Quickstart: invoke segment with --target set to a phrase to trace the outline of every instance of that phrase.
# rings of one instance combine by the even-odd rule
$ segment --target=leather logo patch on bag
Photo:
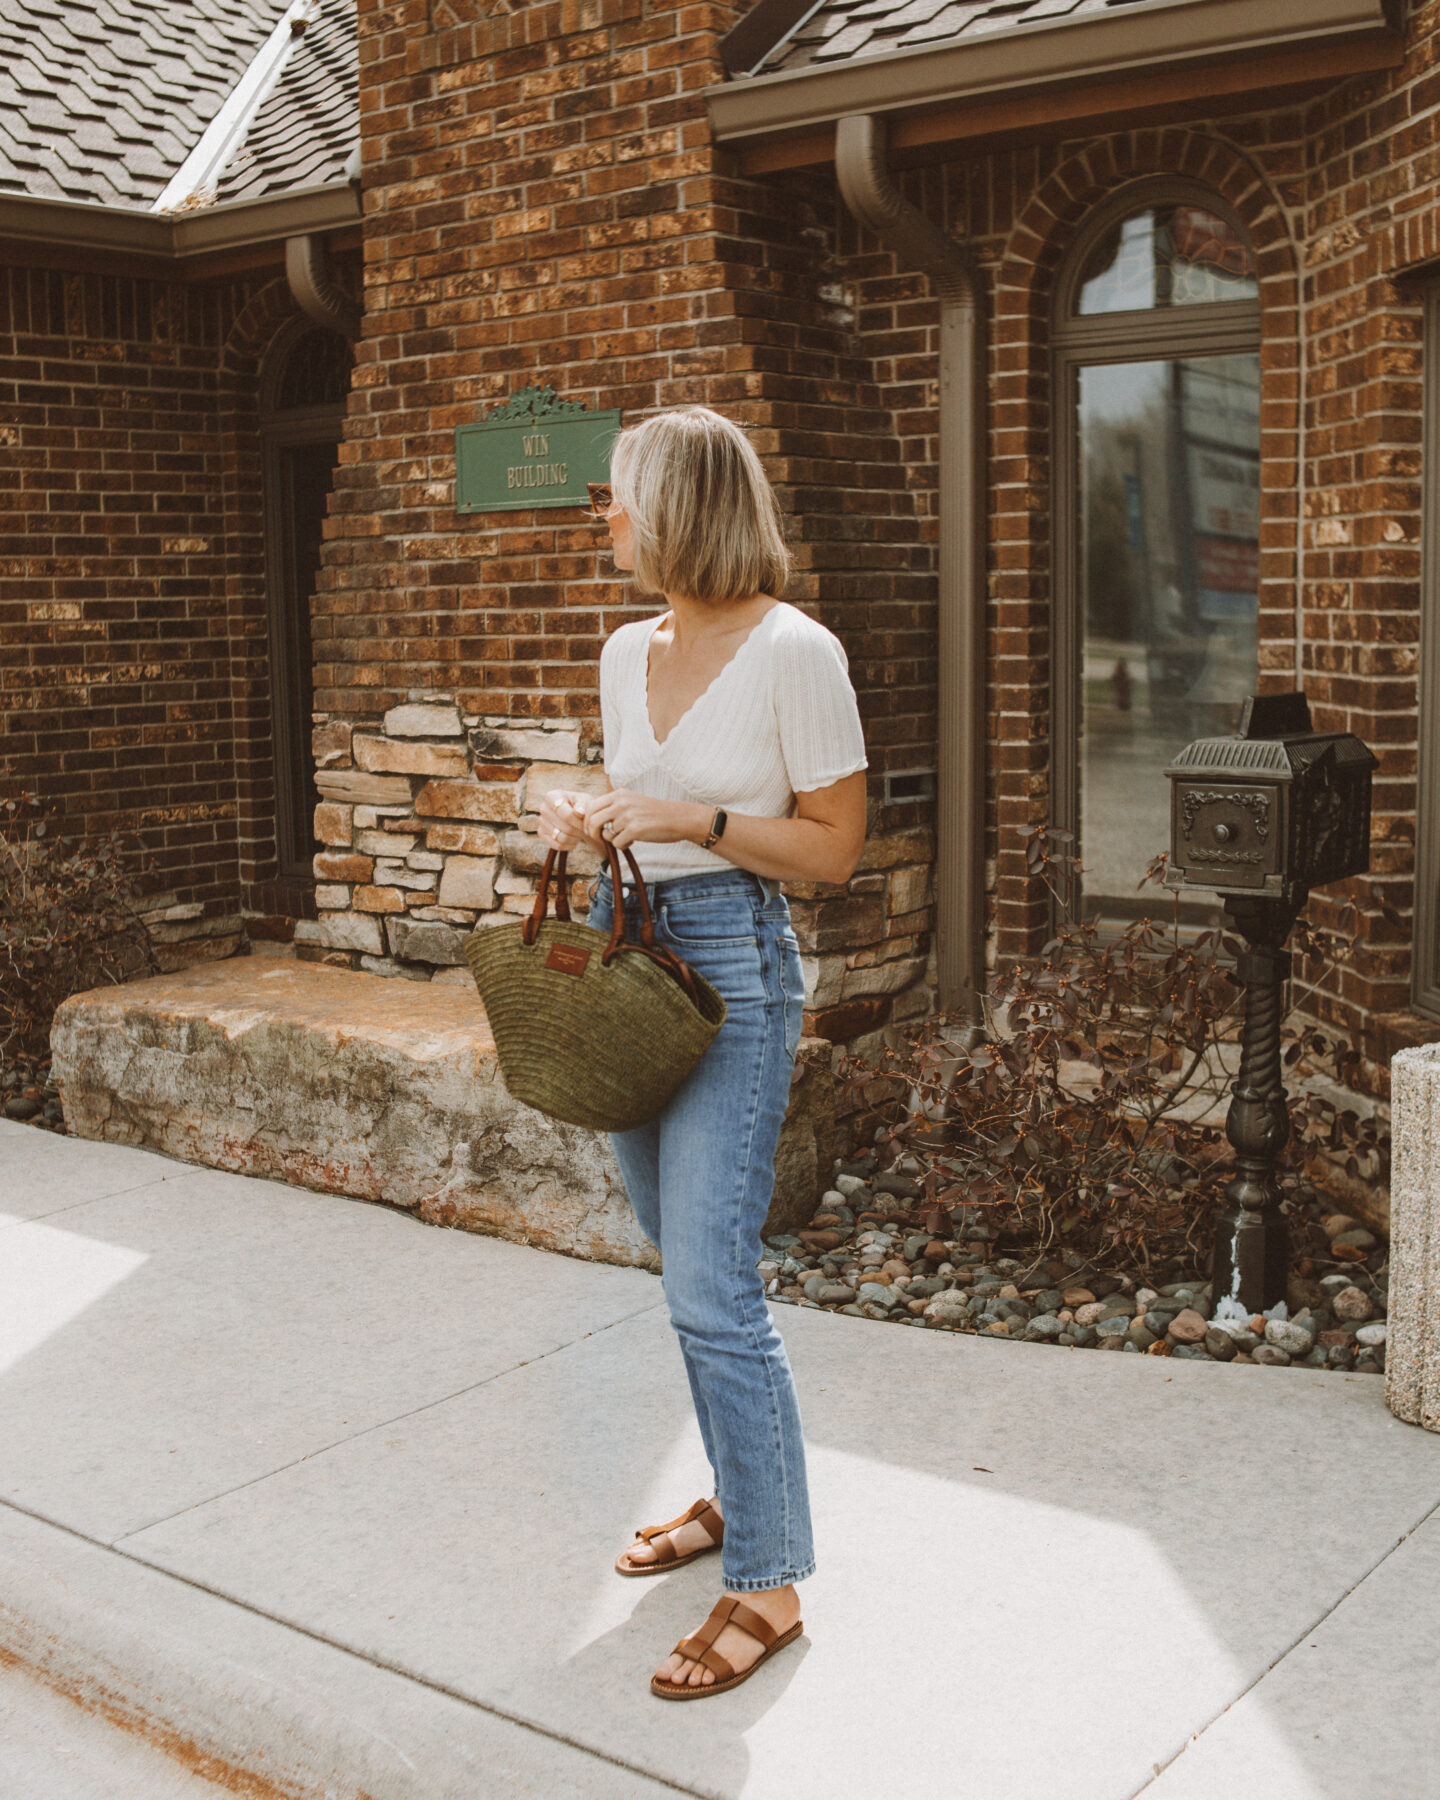
[[[553,946],[546,959],[545,967],[576,976],[584,975],[591,955],[591,951],[572,946],[558,943]]]

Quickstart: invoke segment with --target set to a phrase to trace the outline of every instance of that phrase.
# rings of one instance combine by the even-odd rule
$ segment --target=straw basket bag
[[[512,926],[480,927],[466,940],[465,955],[486,1008],[506,1085],[514,1097],[555,1119],[606,1131],[633,1130],[659,1113],[718,1033],[728,1010],[718,990],[665,947],[657,945],[648,893],[631,851],[624,850],[637,887],[642,916],[640,943],[628,942],[618,854],[607,846],[614,897],[614,921],[610,936],[570,920],[565,852],[547,854],[533,913]],[[556,918],[547,917],[552,864],[556,878]]]

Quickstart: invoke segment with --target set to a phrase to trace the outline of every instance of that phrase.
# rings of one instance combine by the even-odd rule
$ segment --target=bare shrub
[[[882,1119],[879,1160],[890,1167],[908,1153],[920,1163],[925,1198],[918,1215],[929,1230],[942,1233],[946,1216],[961,1207],[1027,1252],[1059,1245],[1139,1266],[1199,1256],[1212,1212],[1232,1171],[1222,1108],[1236,1058],[1243,996],[1232,969],[1242,941],[1222,929],[1187,933],[1177,924],[1142,918],[1113,935],[1068,917],[1036,959],[1004,969],[991,984],[981,1042],[955,1015],[940,1014],[903,1035],[878,1058],[854,1060],[843,1070],[842,1094]],[[1286,1029],[1294,1166],[1312,1144],[1349,1157],[1352,1174],[1367,1151],[1385,1164],[1389,1139],[1379,1124],[1296,1084],[1296,1077],[1322,1073],[1341,1083],[1357,1053],[1307,1023]],[[1066,833],[1041,828],[1027,834],[1027,860],[1063,905],[1080,870]],[[1291,943],[1308,974],[1349,954],[1345,939],[1300,924]],[[1166,858],[1155,858],[1139,887],[1162,881]]]
[[[140,881],[150,870],[128,847],[119,831],[92,838],[64,833],[51,810],[30,794],[0,800],[0,1063],[41,1063],[47,1059],[51,1024],[57,1007],[72,994],[108,983],[117,983],[159,968],[146,928],[135,910]]]

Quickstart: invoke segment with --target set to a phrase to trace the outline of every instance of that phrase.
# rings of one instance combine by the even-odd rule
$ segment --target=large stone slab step
[[[244,957],[73,996],[58,1010],[52,1035],[53,1064],[70,1130],[81,1137],[154,1148],[191,1163],[285,1180],[295,1185],[394,1205],[431,1221],[606,1262],[656,1268],[658,1255],[635,1223],[609,1143],[601,1134],[551,1121],[511,1098],[501,1076],[493,1038],[479,997],[459,988],[395,980],[286,959]],[[830,1166],[827,1131],[834,1103],[826,1043],[807,1043],[778,1160],[774,1230],[808,1218]]]

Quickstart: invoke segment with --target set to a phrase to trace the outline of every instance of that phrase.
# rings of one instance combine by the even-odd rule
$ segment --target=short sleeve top
[[[654,737],[648,706],[649,644],[664,615],[622,626],[604,645],[600,666],[605,765],[611,784],[661,799],[705,804],[752,817],[787,817],[794,811],[796,794],[824,788],[868,766],[862,730],[844,648],[831,632],[788,603],[779,602],[757,622],[731,659],[660,743]],[[642,844],[633,847],[646,882],[734,866],[727,860],[692,843]]]

